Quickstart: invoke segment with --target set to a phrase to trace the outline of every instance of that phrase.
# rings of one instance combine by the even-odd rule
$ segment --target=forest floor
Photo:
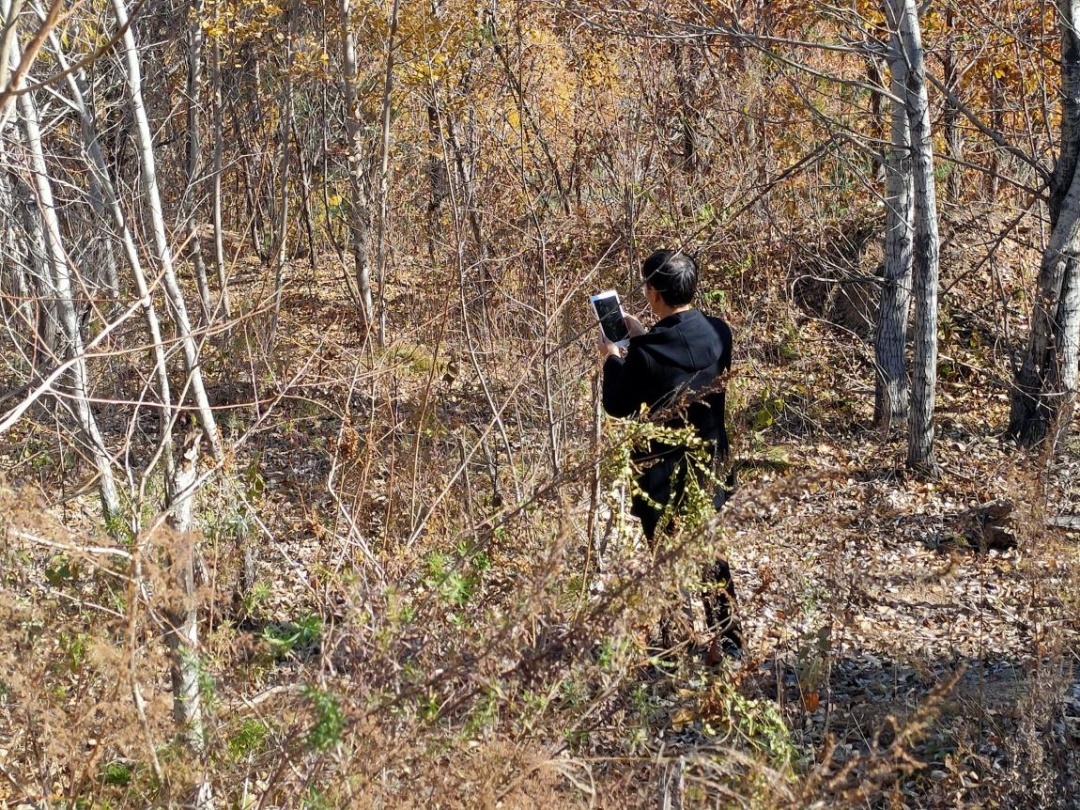
[[[206,359],[233,459],[202,496],[209,752],[195,764],[170,743],[148,751],[170,735],[167,669],[150,618],[136,618],[129,572],[111,569],[87,547],[104,545],[89,496],[76,497],[44,418],[21,426],[7,446],[6,551],[0,618],[13,646],[0,653],[0,807],[168,805],[199,767],[228,806],[481,807],[751,806],[756,807],[1075,807],[1080,800],[1080,576],[1078,534],[1046,524],[1080,503],[1080,448],[1069,444],[1051,457],[1018,451],[1005,436],[1007,357],[962,306],[947,303],[936,418],[939,477],[927,481],[904,470],[904,435],[872,428],[872,349],[863,338],[769,296],[729,314],[739,342],[729,400],[734,459],[750,462],[736,494],[701,535],[655,559],[613,519],[600,555],[597,521],[612,502],[589,495],[598,447],[591,442],[591,345],[572,346],[561,365],[563,453],[558,473],[544,466],[548,431],[527,352],[492,339],[484,386],[470,376],[467,335],[443,336],[439,312],[412,319],[385,351],[360,342],[346,299],[300,282],[286,300],[275,358],[245,376],[264,333],[257,325],[214,338]],[[742,659],[714,670],[690,655],[668,668],[648,659],[645,641],[670,593],[693,588],[693,570],[712,548],[731,560],[747,642]],[[1003,498],[1010,502],[1009,541],[995,546],[962,513]],[[255,557],[255,581],[240,589],[243,550]],[[128,678],[140,680],[146,704],[135,714]]]

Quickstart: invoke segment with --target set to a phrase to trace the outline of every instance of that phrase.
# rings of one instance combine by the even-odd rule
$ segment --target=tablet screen
[[[629,334],[622,314],[618,296],[613,290],[590,297],[606,339],[614,343],[618,343],[628,340]]]

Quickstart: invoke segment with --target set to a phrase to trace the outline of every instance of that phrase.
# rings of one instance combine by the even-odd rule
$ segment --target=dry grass
[[[90,503],[46,509],[52,493],[25,486],[3,488],[2,690],[0,694],[0,798],[4,803],[126,807],[181,804],[206,779],[223,805],[270,807],[786,806],[1069,806],[1077,797],[1071,694],[1077,649],[1075,545],[1043,527],[1048,485],[995,432],[1005,417],[999,392],[959,375],[943,379],[938,446],[945,475],[931,485],[902,471],[902,439],[869,429],[868,348],[849,333],[797,315],[781,299],[730,308],[741,348],[730,402],[736,456],[745,460],[787,459],[788,474],[758,463],[709,531],[650,559],[620,520],[611,522],[602,558],[589,529],[608,513],[590,514],[590,481],[600,449],[592,444],[587,360],[584,341],[562,350],[545,392],[530,339],[503,332],[477,357],[486,378],[480,385],[461,335],[423,338],[434,322],[423,312],[386,351],[362,346],[331,318],[336,302],[313,297],[266,368],[277,374],[279,401],[260,423],[246,410],[223,412],[231,440],[256,430],[201,496],[204,694],[208,743],[202,756],[183,748],[173,727],[160,616],[170,597],[160,562],[188,539],[157,532],[119,542],[93,532]],[[726,548],[736,573],[750,643],[740,667],[715,673],[689,657],[668,671],[650,666],[644,644],[662,604],[693,581],[698,563],[713,548]],[[945,515],[1000,495],[1016,501],[1018,549],[985,555],[941,542]],[[1000,374],[992,355],[966,338],[944,348],[983,375]],[[244,548],[256,552],[256,581],[241,588]],[[218,357],[224,380],[244,365],[236,354]],[[558,473],[551,468],[553,430],[558,439]]]

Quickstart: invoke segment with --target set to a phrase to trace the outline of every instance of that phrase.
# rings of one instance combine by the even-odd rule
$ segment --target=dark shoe
[[[718,635],[713,638],[706,653],[704,661],[707,666],[714,667],[726,661],[739,661],[742,657],[742,647],[741,638],[736,638],[726,635]]]
[[[724,487],[718,487],[714,493],[713,500],[713,506],[716,511],[719,511],[730,499],[734,494],[734,490],[725,489]]]

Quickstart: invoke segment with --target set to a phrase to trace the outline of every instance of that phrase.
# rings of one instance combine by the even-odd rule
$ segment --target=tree
[[[365,329],[371,329],[374,323],[374,305],[371,288],[372,244],[372,206],[374,165],[365,131],[370,124],[362,108],[357,89],[360,76],[356,40],[352,25],[352,0],[339,0],[342,65],[341,85],[345,109],[345,126],[349,189],[348,202],[348,222],[356,283],[361,303],[361,315]]]
[[[185,172],[184,212],[188,250],[194,269],[200,297],[203,325],[209,324],[212,316],[212,306],[202,245],[201,226],[203,218],[203,163],[201,129],[204,41],[202,0],[192,0],[188,13],[186,40],[187,74],[186,98],[187,150]]]
[[[933,452],[933,419],[936,385],[937,343],[937,305],[939,262],[939,244],[930,110],[926,82],[924,53],[915,0],[886,0],[886,11],[894,42],[904,63],[905,77],[903,102],[906,108],[911,142],[911,161],[914,229],[913,238],[913,277],[915,312],[913,375],[909,421],[907,464],[921,472],[933,473],[937,470]]]
[[[56,404],[73,412],[83,437],[83,443],[93,462],[104,516],[107,522],[120,517],[120,502],[111,460],[90,401],[90,385],[83,334],[75,299],[77,274],[67,250],[54,196],[50,169],[46,162],[36,97],[32,92],[21,92],[17,97],[18,123],[22,141],[19,145],[26,159],[9,168],[16,179],[4,192],[11,201],[21,192],[27,195],[22,203],[32,247],[27,256],[35,264],[31,269],[39,288],[52,303],[45,306],[44,315],[49,321],[45,346],[53,344],[52,334],[59,332],[60,348],[44,359],[51,373],[42,384],[45,388],[53,385]],[[24,62],[31,55],[20,52],[17,33],[17,14],[21,4],[5,2],[0,5],[0,14],[10,22],[0,57],[11,70],[15,90],[21,90]],[[66,391],[57,384],[58,371],[67,379]],[[50,27],[47,23],[39,32],[44,36]]]
[[[886,208],[884,269],[875,339],[875,424],[887,426],[907,423],[909,409],[908,373],[904,353],[907,340],[913,258],[913,214],[911,152],[911,132],[906,105],[907,65],[898,34],[894,33],[889,48],[889,65],[891,81],[891,141],[885,161],[886,181],[885,204]]]
[[[170,549],[169,568],[179,595],[165,611],[165,638],[170,650],[174,716],[192,747],[199,752],[204,744],[200,690],[199,636],[194,564],[195,544],[192,538],[193,510],[197,481],[196,473],[200,442],[205,437],[215,457],[221,459],[223,451],[202,378],[199,353],[187,315],[183,294],[178,284],[166,232],[161,197],[158,186],[153,142],[143,99],[144,93],[140,57],[122,0],[113,0],[113,9],[122,37],[128,93],[136,125],[136,142],[150,227],[154,237],[155,257],[161,267],[164,284],[184,356],[187,384],[196,402],[196,411],[201,431],[192,431],[184,445],[181,460],[173,463],[171,451],[171,434],[180,413],[171,407],[163,385],[161,424],[167,467],[165,485],[169,523],[179,536]],[[198,786],[197,807],[209,806],[209,783],[203,779]]]
[[[1032,446],[1043,442],[1054,423],[1059,427],[1052,439],[1055,443],[1061,438],[1071,418],[1075,405],[1080,344],[1080,160],[1080,38],[1075,27],[1080,21],[1080,10],[1076,3],[1058,0],[1057,6],[1060,17],[1061,55],[1060,66],[1062,106],[1058,155],[1050,185],[1049,208],[1051,232],[1041,260],[1027,346],[1015,375],[1008,431],[1022,444]]]

